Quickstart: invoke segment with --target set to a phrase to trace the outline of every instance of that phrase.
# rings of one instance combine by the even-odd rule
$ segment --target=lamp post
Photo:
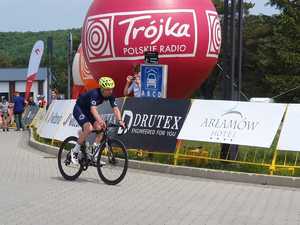
[[[52,37],[48,37],[47,40],[47,55],[48,59],[47,72],[47,100],[48,106],[51,102],[51,96],[52,78],[52,66],[53,48],[53,39]]]
[[[243,19],[244,13],[243,6],[244,0],[239,0],[238,7],[239,16],[238,19],[238,82],[238,99],[236,100],[240,100],[242,91],[242,67],[243,49]]]
[[[67,95],[68,99],[71,99],[71,84],[72,72],[72,68],[73,52],[73,37],[71,31],[68,35],[67,46],[67,55],[68,55],[67,59],[68,69],[68,84]]]
[[[224,69],[223,80],[224,80],[223,87],[223,96],[224,100],[233,100],[238,101],[240,100],[242,85],[242,60],[243,46],[242,42],[243,38],[243,0],[229,0],[224,0],[223,42],[223,65]],[[238,145],[233,145],[223,144],[221,151],[221,158],[225,159],[229,157],[231,160],[235,160],[237,156],[238,150]],[[238,1],[238,8],[237,5],[237,1]],[[236,16],[238,13],[238,17]]]

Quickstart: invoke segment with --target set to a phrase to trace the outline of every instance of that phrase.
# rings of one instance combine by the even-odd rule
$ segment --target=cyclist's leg
[[[83,130],[80,132],[79,136],[78,141],[74,147],[71,151],[71,159],[73,164],[78,164],[79,162],[79,157],[78,157],[82,146],[84,143],[88,135],[92,132],[93,128],[91,124],[92,123],[87,122],[83,124],[82,127]]]
[[[90,122],[86,122],[82,127],[82,130],[79,135],[78,144],[80,145],[84,144],[84,143],[86,139],[93,130],[93,127],[91,123]]]
[[[80,151],[81,147],[84,143],[88,135],[92,132],[93,128],[92,124],[91,124],[89,119],[89,115],[83,111],[81,109],[78,105],[75,105],[73,112],[73,115],[76,120],[82,129],[82,132],[80,132],[78,141],[74,148],[71,151],[71,157],[72,161],[74,164],[78,164],[78,155]]]
[[[79,135],[78,144],[81,145],[83,144],[88,135],[92,132],[93,128],[92,123],[93,125],[94,121],[91,121],[90,115],[84,111],[77,105],[74,106],[73,115],[74,117],[82,129],[82,130]]]
[[[93,123],[93,126],[94,130],[100,131],[104,129],[103,125],[102,127],[101,124],[96,121]],[[103,133],[99,133],[98,135],[97,133],[95,140],[95,144],[98,145],[100,144],[103,138]]]
[[[93,144],[93,148],[96,149],[100,144],[103,138],[103,133],[101,132],[97,133],[96,132],[96,137]],[[94,121],[93,124],[93,126],[94,130],[101,131],[106,128],[102,126],[99,122],[95,121],[93,117],[91,120]],[[99,152],[99,148],[98,151],[95,155],[95,158],[94,159],[96,163],[97,159]],[[101,160],[100,163],[103,166],[107,164],[105,162]]]

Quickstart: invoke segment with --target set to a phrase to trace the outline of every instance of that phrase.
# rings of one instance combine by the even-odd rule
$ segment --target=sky
[[[270,6],[266,6],[266,2],[267,4],[268,0],[245,0],[245,2],[250,2],[255,3],[255,7],[252,9],[250,11],[251,14],[255,14],[256,15],[261,14],[270,15],[277,14],[280,12],[275,8]]]
[[[78,28],[82,26],[84,18],[90,5],[93,0],[0,0],[0,32],[15,31],[19,31],[23,32],[28,31],[43,31],[72,28]],[[250,1],[256,4],[255,8],[250,11],[253,14],[261,14],[271,15],[279,12],[275,9],[264,5],[268,0],[245,0],[248,2]]]

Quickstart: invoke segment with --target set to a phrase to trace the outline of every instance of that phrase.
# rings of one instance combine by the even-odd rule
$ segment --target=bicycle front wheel
[[[124,178],[126,174],[128,166],[128,156],[127,151],[123,143],[117,139],[113,139],[108,141],[108,143],[103,143],[101,147],[100,146],[100,151],[97,158],[97,170],[100,177],[106,184],[111,185],[115,185],[121,182]]]
[[[80,165],[74,165],[71,161],[71,149],[74,148],[77,142],[78,138],[76,137],[71,136],[64,140],[64,141],[61,145],[58,154],[58,167],[60,172],[63,177],[67,180],[73,181],[79,177],[83,170],[82,166]]]

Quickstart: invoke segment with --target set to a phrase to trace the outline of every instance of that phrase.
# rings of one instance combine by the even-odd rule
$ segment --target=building
[[[28,68],[0,68],[0,96],[4,96],[11,101],[13,96],[14,92],[20,92],[21,96],[25,96],[27,70],[27,69]],[[37,95],[44,95],[46,100],[47,98],[47,68],[40,68],[38,72],[36,80],[33,83],[31,90],[31,94],[34,98],[35,102],[37,99]]]

